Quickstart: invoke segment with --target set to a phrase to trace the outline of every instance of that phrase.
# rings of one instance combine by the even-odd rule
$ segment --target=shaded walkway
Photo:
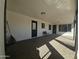
[[[62,41],[63,42],[64,44],[62,44],[60,44],[62,43],[57,41],[56,42],[57,38],[58,37],[60,36],[58,35],[49,35],[47,36],[36,38],[31,39],[22,41],[15,44],[11,46],[8,46],[6,52],[7,50],[7,55],[8,55],[11,57],[6,59],[74,59],[74,54],[75,54],[74,50],[71,50],[75,48],[74,47],[73,45],[72,49],[68,48],[72,45],[68,45],[71,44],[70,43],[70,42],[67,41],[67,42],[68,44],[65,44],[66,42],[65,43]],[[60,40],[60,42],[62,38],[61,36],[61,39],[59,39],[58,40]],[[67,45],[68,47],[66,47]]]

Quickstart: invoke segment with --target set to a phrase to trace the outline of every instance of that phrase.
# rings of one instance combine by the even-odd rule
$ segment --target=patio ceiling
[[[39,19],[50,22],[53,24],[64,23],[65,22],[66,23],[70,22],[69,23],[73,22],[75,13],[75,0],[7,0],[7,8],[8,10],[15,11],[15,12],[23,14],[31,17]],[[41,14],[42,11],[43,14]]]

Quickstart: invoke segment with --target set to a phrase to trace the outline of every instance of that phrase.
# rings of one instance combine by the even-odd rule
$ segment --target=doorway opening
[[[37,37],[37,21],[32,21],[32,37]]]
[[[53,25],[53,34],[56,34],[56,25]]]

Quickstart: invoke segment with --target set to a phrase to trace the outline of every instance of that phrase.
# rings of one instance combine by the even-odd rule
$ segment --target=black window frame
[[[72,25],[70,24],[68,24],[68,28],[67,31],[70,32],[71,32],[71,29]]]
[[[67,24],[64,24],[63,27],[63,32],[67,32]]]
[[[62,25],[59,25],[59,32],[63,31],[62,30]]]
[[[45,23],[42,23],[41,26],[44,30],[45,27]]]
[[[71,26],[73,25],[69,24],[60,24],[59,27],[59,32],[71,32]]]
[[[51,25],[49,25],[49,30],[51,30]]]

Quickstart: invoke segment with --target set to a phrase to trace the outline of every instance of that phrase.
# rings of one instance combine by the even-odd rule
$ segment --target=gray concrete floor
[[[65,37],[58,35],[49,35],[47,36],[36,38],[31,39],[22,41],[21,42],[17,42],[16,44],[9,46],[6,48],[6,54],[10,56],[10,57],[6,59],[74,59],[75,54],[74,47],[74,43],[75,45],[74,40],[70,39],[69,39],[66,37]]]

